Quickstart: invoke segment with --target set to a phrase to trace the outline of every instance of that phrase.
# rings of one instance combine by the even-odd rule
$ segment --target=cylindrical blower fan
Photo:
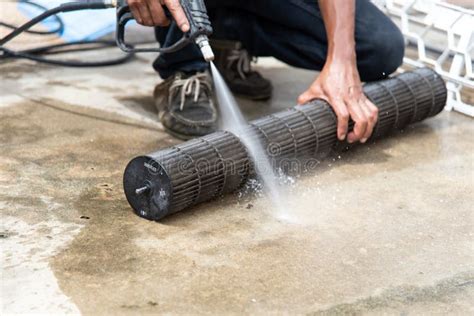
[[[197,204],[236,190],[245,183],[252,172],[253,165],[245,147],[238,137],[227,131],[220,131],[148,155],[135,158],[127,166],[124,176],[124,188],[127,199],[134,210],[139,216],[152,220],[158,220],[166,216]],[[264,148],[278,147],[271,155],[276,159],[306,157],[311,156],[316,157],[329,152],[338,142],[336,134],[337,122],[335,114],[329,105],[320,99],[303,106],[297,106],[285,111],[270,115],[251,122],[243,132],[248,137],[258,138]],[[379,118],[371,139],[379,138],[396,129],[403,129],[408,125],[436,115],[445,107],[447,93],[445,83],[437,73],[427,68],[410,71],[389,79],[365,85],[364,91],[367,96],[379,109]]]

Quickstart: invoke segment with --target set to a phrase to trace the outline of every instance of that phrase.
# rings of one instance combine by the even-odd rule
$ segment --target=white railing
[[[474,105],[463,101],[461,93],[474,94],[473,56],[474,52],[474,11],[447,3],[443,1],[431,0],[376,0],[375,2],[385,10],[387,14],[398,20],[402,31],[408,42],[416,46],[416,52],[407,54],[404,60],[405,64],[414,67],[430,66],[447,80],[448,98],[446,110],[455,110],[474,117]]]

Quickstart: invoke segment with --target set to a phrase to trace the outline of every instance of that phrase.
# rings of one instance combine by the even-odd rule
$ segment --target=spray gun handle
[[[126,0],[119,0],[117,4],[117,19],[116,42],[120,49],[126,52],[133,53],[147,52],[164,53],[176,52],[191,43],[196,41],[204,36],[206,38],[212,34],[212,27],[208,17],[206,8],[203,0],[180,0],[181,5],[186,16],[189,22],[190,28],[188,32],[184,33],[182,38],[170,46],[159,48],[142,48],[138,49],[127,43],[125,39],[126,27],[127,23],[133,20],[135,20],[128,5]],[[165,12],[167,12],[167,16],[171,16],[166,8],[165,7]],[[176,23],[173,19],[172,23]]]

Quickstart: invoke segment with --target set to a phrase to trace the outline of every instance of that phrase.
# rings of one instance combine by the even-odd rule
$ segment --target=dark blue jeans
[[[327,52],[327,39],[323,18],[316,0],[205,0],[214,30],[213,38],[240,41],[253,57],[272,56],[292,66],[314,70],[321,70],[325,63]],[[392,73],[401,65],[404,54],[404,41],[401,33],[395,24],[368,0],[356,0],[356,28],[355,32],[357,60],[358,67],[362,81],[370,81],[382,79]],[[162,77],[166,78],[177,71],[188,72],[202,71],[209,68],[196,45],[190,45],[178,52],[159,56],[153,65]],[[181,38],[182,34],[178,28],[173,26],[168,28],[157,28],[156,35],[161,45],[168,46]]]

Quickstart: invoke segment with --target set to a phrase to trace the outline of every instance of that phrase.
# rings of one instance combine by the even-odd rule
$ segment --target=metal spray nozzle
[[[213,61],[215,57],[207,36],[205,35],[201,35],[196,38],[196,43],[199,47],[205,60],[208,62]]]

